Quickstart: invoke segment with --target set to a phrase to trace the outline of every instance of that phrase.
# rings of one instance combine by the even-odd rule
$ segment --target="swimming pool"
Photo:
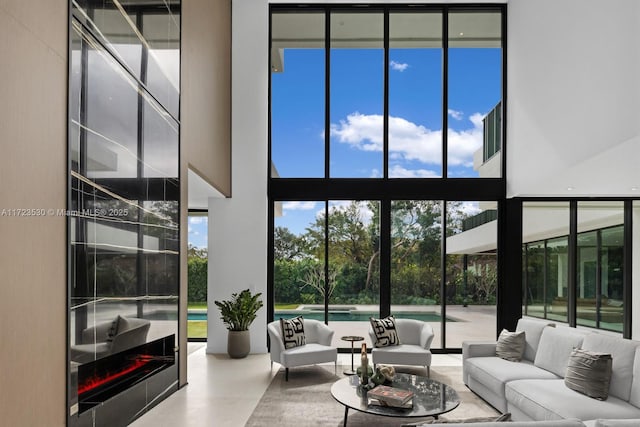
[[[350,310],[348,311],[329,311],[329,321],[369,321],[369,317],[378,317],[380,313],[371,311]],[[324,321],[324,311],[312,310],[283,310],[274,312],[274,318],[292,318],[300,315],[304,318],[319,320]],[[433,312],[401,311],[392,313],[399,318],[415,319],[430,322],[441,322],[441,314]],[[188,312],[188,320],[201,321],[207,320],[207,312]],[[447,317],[447,322],[454,322],[455,319]]]

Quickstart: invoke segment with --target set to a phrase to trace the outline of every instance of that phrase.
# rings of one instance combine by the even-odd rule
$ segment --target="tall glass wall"
[[[275,318],[285,315],[317,315],[337,329],[335,345],[349,348],[349,342],[340,342],[340,335],[361,335],[367,340],[368,317],[383,315],[418,318],[433,323],[437,336],[433,347],[459,347],[464,337],[495,337],[496,249],[496,200],[503,196],[504,187],[497,181],[480,179],[502,177],[500,155],[485,160],[499,159],[491,173],[480,172],[486,151],[500,152],[501,143],[495,141],[496,127],[501,129],[502,67],[502,7],[407,6],[373,5],[369,7],[317,5],[300,8],[284,5],[271,5],[271,21],[270,200],[273,206],[273,289]],[[461,332],[444,337],[442,323],[456,321],[453,316],[444,318],[446,305],[467,315],[484,305],[487,323],[476,329],[473,316],[458,316]],[[444,256],[445,242],[455,236],[459,242],[457,251]],[[472,229],[492,226],[495,233],[484,234]],[[462,288],[464,270],[469,288]],[[484,202],[459,202],[455,200],[479,200]],[[282,215],[275,206],[282,203]]]
[[[624,260],[625,247],[624,238],[624,201],[579,201],[570,206],[570,202],[524,202],[523,207],[523,242],[524,314],[587,327],[623,332],[625,303],[624,296],[625,265]],[[572,237],[570,231],[571,209],[574,209],[577,233]],[[569,248],[571,239],[575,239],[575,257],[571,260]],[[575,305],[575,320],[570,310],[571,305]],[[576,266],[575,273],[571,274],[572,265]],[[573,293],[574,302],[570,300]]]
[[[131,408],[119,412],[105,405],[96,405],[89,411],[77,397],[86,391],[78,383],[85,366],[100,366],[96,362],[168,336],[177,343],[179,280],[179,123],[177,118],[179,95],[180,2],[171,0],[158,7],[147,2],[100,2],[78,1],[73,3],[70,25],[71,51],[69,129],[70,182],[68,218],[69,232],[69,402],[70,426],[109,420],[121,425],[133,420],[141,409],[177,385],[177,365],[173,365],[158,376],[154,388],[138,391],[131,397]],[[173,356],[173,348],[165,350]]]

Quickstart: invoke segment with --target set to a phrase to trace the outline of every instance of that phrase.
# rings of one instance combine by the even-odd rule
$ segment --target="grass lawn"
[[[207,338],[207,321],[187,321],[187,334],[188,338]]]
[[[189,320],[187,323],[187,336],[190,338],[207,338],[207,320]],[[295,303],[293,304],[275,304],[275,310],[282,310],[293,309],[297,308],[299,304]],[[199,310],[207,309],[207,303],[188,303],[188,309],[201,309]]]
[[[291,309],[295,309],[300,305],[296,303],[292,304],[275,304],[274,306],[275,310],[282,310]]]

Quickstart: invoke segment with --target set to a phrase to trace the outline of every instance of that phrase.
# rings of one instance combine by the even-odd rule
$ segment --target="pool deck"
[[[461,348],[463,340],[487,340],[492,341],[496,339],[496,306],[472,305],[465,307],[461,305],[447,305],[445,314],[448,319],[454,320],[446,323],[446,348]],[[351,348],[349,342],[343,341],[340,337],[351,335],[364,336],[367,347],[371,347],[372,343],[368,336],[369,322],[365,321],[330,321],[329,326],[335,331],[332,343],[333,346],[341,348]],[[426,312],[441,315],[441,306],[392,305],[391,313],[412,312]],[[442,326],[440,322],[429,322],[434,330],[434,337],[431,347],[433,349],[442,349]],[[359,311],[372,312],[378,312],[378,305],[349,305],[348,308],[354,308]],[[307,310],[312,306],[302,305],[298,308]],[[363,342],[356,342],[353,346],[359,348]],[[287,310],[288,313],[292,313],[296,310]],[[332,306],[331,308],[339,309],[339,306]]]

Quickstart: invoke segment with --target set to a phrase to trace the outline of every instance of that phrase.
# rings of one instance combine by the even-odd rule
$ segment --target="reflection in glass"
[[[325,176],[324,162],[325,154],[324,136],[325,132],[325,19],[323,13],[273,13],[272,17],[271,82],[271,158],[277,172],[273,177],[311,177],[320,178]]]
[[[148,89],[173,117],[177,119],[179,110],[180,60],[179,44],[180,40],[180,14],[176,12],[169,14],[165,13],[159,14],[142,14],[142,37],[147,50],[146,75],[142,79]]]
[[[144,84],[153,95],[174,118],[178,119],[179,83],[179,57],[180,23],[179,1],[166,1],[160,6],[149,4],[145,7],[138,2],[116,2],[112,0],[102,1],[97,8],[96,3],[86,0],[74,0],[73,16],[91,31],[97,41],[108,49],[113,57],[128,69],[134,77]]]
[[[69,402],[70,426],[90,418],[104,423],[102,404],[115,394],[102,394],[104,401],[98,398],[102,381],[111,381],[121,375],[107,375],[96,383],[86,372],[130,372],[113,362],[142,366],[151,359],[138,359],[137,348],[149,348],[143,344],[166,338],[159,342],[162,370],[170,368],[158,382],[162,394],[177,382],[173,343],[177,342],[178,328],[179,264],[179,125],[177,121],[179,53],[178,3],[165,3],[159,8],[152,5],[114,2],[73,2],[71,40],[69,143],[71,187],[69,197],[69,289],[70,389]],[[150,48],[171,51],[172,60],[151,62],[162,53],[151,53]],[[88,393],[98,401],[90,404],[82,399]],[[81,392],[78,382],[81,372],[84,378]],[[159,398],[149,389],[148,400]],[[173,66],[173,71],[159,70],[168,65]],[[140,401],[140,410],[150,402]]]
[[[381,177],[383,172],[384,56],[383,31],[383,13],[331,13],[331,20],[331,77],[330,132],[331,140],[330,177],[335,178],[353,177],[364,178]]]
[[[623,290],[624,265],[623,260],[624,248],[623,235],[624,207],[622,202],[578,202],[578,208],[577,269],[576,274],[577,280],[576,323],[580,325],[621,332],[623,324],[623,311],[624,305]]]
[[[567,323],[568,321],[567,313],[568,295],[568,237],[560,237],[555,239],[551,239],[546,242],[546,266],[545,295],[545,306],[546,318]]]
[[[523,202],[523,292],[524,314],[532,316],[567,322],[568,304],[568,246],[569,224],[569,202]]]
[[[448,130],[447,177],[453,178],[464,177],[501,177],[501,127],[502,65],[501,16],[500,12],[453,12],[448,15]]]
[[[389,19],[389,178],[425,178],[442,177],[442,13],[391,13]]]
[[[446,348],[460,348],[464,340],[494,340],[496,325],[496,299],[498,282],[497,247],[497,219],[495,202],[482,202],[467,201],[463,202],[447,202],[446,217],[446,228],[447,242],[445,296],[446,300]]]

